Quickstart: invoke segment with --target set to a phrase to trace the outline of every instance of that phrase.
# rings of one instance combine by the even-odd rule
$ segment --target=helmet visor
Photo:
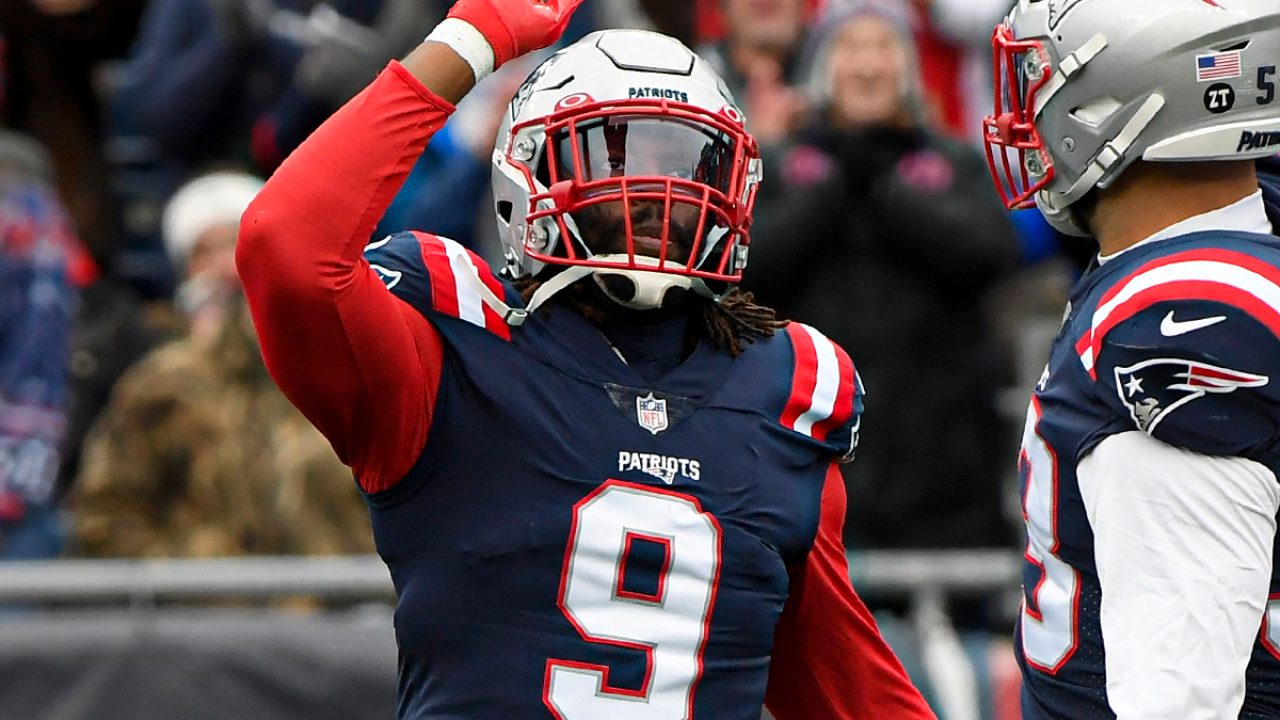
[[[545,190],[530,197],[534,208],[526,218],[531,225],[554,223],[562,240],[548,253],[526,243],[526,255],[546,264],[653,270],[725,283],[738,283],[745,262],[752,208],[759,179],[758,150],[735,117],[684,104],[635,100],[574,106],[546,121],[544,149],[531,173]]]
[[[552,177],[544,178],[547,186],[569,178],[584,186],[588,197],[591,182],[619,178],[672,178],[683,182],[673,185],[674,192],[699,197],[703,193],[693,185],[707,186],[726,197],[731,191],[735,153],[733,140],[727,134],[712,127],[664,118],[619,115],[601,117],[562,128],[553,136],[554,162],[547,162]]]

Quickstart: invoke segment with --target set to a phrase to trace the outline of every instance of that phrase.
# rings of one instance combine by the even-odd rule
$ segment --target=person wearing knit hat
[[[367,513],[348,472],[325,440],[272,384],[259,351],[233,258],[240,218],[263,184],[258,178],[238,172],[216,172],[194,179],[178,190],[166,206],[162,221],[164,241],[181,282],[176,300],[189,322],[187,335],[153,350],[123,374],[86,438],[74,488],[73,554],[86,557],[204,557],[255,554],[352,554],[372,552]]]
[[[171,259],[180,272],[185,271],[189,262],[195,257],[198,272],[218,244],[218,231],[230,227],[238,227],[240,217],[263,185],[263,181],[253,175],[232,171],[219,171],[198,177],[178,189],[165,207],[162,227],[165,244]],[[235,235],[232,231],[229,241],[234,242]]]
[[[845,543],[859,549],[1008,546],[1017,534],[1001,509],[1004,451],[1014,435],[996,412],[997,393],[1008,363],[981,310],[984,299],[1017,265],[1018,247],[1005,211],[985,188],[986,162],[973,147],[937,133],[921,103],[909,14],[903,4],[886,0],[836,1],[830,6],[810,37],[812,124],[765,156],[765,188],[772,188],[768,211],[757,210],[746,286],[785,316],[825,329],[838,343],[858,349],[858,368],[869,389],[868,416],[858,462],[844,468],[850,501]]]
[[[925,116],[921,84],[910,11],[898,0],[835,0],[828,7],[812,34],[806,52],[810,69],[809,90],[812,97],[823,106],[837,125],[891,125],[905,127],[920,124]]]
[[[234,266],[234,249],[241,216],[263,185],[263,181],[251,175],[233,171],[218,171],[198,177],[180,188],[167,203],[162,220],[163,240],[180,283],[174,301],[189,318],[193,336],[200,336],[220,323],[223,308],[229,299],[239,294],[240,283]]]

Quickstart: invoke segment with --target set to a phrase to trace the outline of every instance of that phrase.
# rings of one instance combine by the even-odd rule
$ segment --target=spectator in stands
[[[138,255],[133,264],[163,268],[163,252],[156,223],[159,208],[179,185],[205,169],[227,163],[254,164],[268,173],[319,123],[374,76],[388,60],[415,45],[443,11],[438,2],[416,0],[152,0],[130,58],[122,67],[109,103],[113,130],[117,181],[124,206],[129,245]]]
[[[111,103],[117,133],[176,165],[181,174],[212,164],[244,159],[250,148],[250,126],[277,110],[255,140],[270,147],[256,149],[270,163],[291,149],[286,141],[294,135],[310,133],[306,115],[326,114],[352,94],[403,46],[419,39],[424,3],[419,0],[336,0],[332,4],[315,0],[152,0],[128,62],[123,66]]]
[[[913,548],[1007,546],[1015,535],[1001,512],[1006,447],[1013,432],[1000,422],[995,395],[1005,364],[990,341],[981,306],[989,291],[1015,266],[1019,252],[1005,213],[983,185],[985,161],[969,146],[944,138],[924,123],[908,19],[900,7],[884,2],[856,2],[832,12],[815,32],[813,91],[820,112],[812,126],[765,169],[774,176],[763,184],[782,194],[769,213],[758,213],[746,286],[785,315],[821,327],[855,356],[868,388],[866,424],[858,462],[846,466],[850,500],[847,539],[850,548]]]
[[[992,111],[993,101],[991,86],[992,57],[990,40],[992,29],[1009,11],[1014,4],[1013,0],[910,0],[917,14],[916,37],[920,47],[923,77],[939,121],[955,136],[974,143],[981,142],[981,120]]]
[[[185,323],[168,302],[146,302],[132,285],[119,276],[104,272],[83,254],[74,274],[80,298],[71,333],[71,357],[69,370],[67,428],[58,482],[58,496],[64,496],[78,474],[84,440],[98,415],[107,403],[112,388],[127,369],[157,345],[183,335]]]
[[[255,177],[221,172],[195,180],[176,194],[165,211],[166,241],[185,277],[178,298],[192,319],[191,335],[152,352],[123,377],[88,439],[75,493],[75,533],[79,554],[102,557],[202,557],[253,554],[321,554],[371,552],[367,513],[350,475],[321,436],[279,393],[263,366],[234,270],[233,253],[239,218],[261,184]]]
[[[807,0],[721,0],[726,32],[721,41],[700,48],[699,52],[721,75],[736,99],[742,102],[749,119],[757,112],[773,108],[753,107],[780,102],[787,102],[793,114],[798,120],[804,110],[803,95],[797,92],[783,95],[773,93],[754,104],[748,87],[753,83],[766,84],[771,90],[774,85],[795,86],[801,83],[801,50],[804,45],[809,12]]]
[[[55,481],[65,425],[66,377],[74,293],[68,266],[74,243],[69,221],[52,188],[52,160],[45,149],[32,140],[8,131],[0,131],[0,559],[25,559],[55,556],[60,550],[63,534],[56,507]]]
[[[726,0],[654,0],[648,0],[645,5],[669,5],[681,7],[690,17],[695,37],[699,43],[711,42],[725,36],[728,23],[726,19]],[[826,5],[837,0],[804,0],[809,12],[814,13]]]
[[[699,53],[716,67],[745,112],[750,130],[760,145],[766,168],[777,161],[779,151],[804,124],[811,110],[810,100],[803,88],[805,77],[803,53],[808,32],[807,20],[812,2],[806,0],[716,0],[717,17],[723,20],[725,27],[724,40],[702,47]],[[755,211],[758,218],[772,214],[772,204],[779,194],[766,189],[758,198]]]
[[[115,213],[109,194],[109,171],[103,157],[103,125],[95,83],[100,79],[99,66],[105,60],[123,57],[134,37],[146,0],[0,0],[0,126],[37,138],[52,157],[59,194],[81,241],[96,261],[103,265],[114,256],[120,240]]]
[[[241,290],[234,262],[234,251],[240,216],[263,184],[258,178],[241,173],[224,171],[209,174],[187,183],[175,194],[166,207],[162,224],[167,250],[175,267],[180,268],[184,279],[177,289],[174,302],[188,321],[188,337],[195,345],[203,347],[212,344],[232,313]]]
[[[360,90],[394,57],[400,57],[414,47],[442,16],[447,8],[442,0],[332,0],[315,3],[305,19],[288,11],[286,0],[274,0],[285,8],[268,24],[265,42],[270,45],[279,45],[286,38],[279,28],[290,26],[280,18],[291,18],[296,28],[289,39],[299,45],[300,51],[296,66],[283,91],[258,118],[253,129],[253,153],[260,169],[269,173],[330,114]]]

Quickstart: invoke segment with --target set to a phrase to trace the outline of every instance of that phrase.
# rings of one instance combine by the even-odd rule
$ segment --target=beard
[[[580,234],[590,251],[597,255],[628,254],[626,218],[618,201],[588,206],[574,213]],[[632,203],[631,224],[635,255],[655,257],[660,256],[664,225],[664,203],[647,201]],[[668,261],[684,264],[688,262],[697,230],[699,211],[691,205],[672,201],[671,219],[666,225],[668,232],[666,255]],[[652,238],[656,243],[643,242],[642,238]]]

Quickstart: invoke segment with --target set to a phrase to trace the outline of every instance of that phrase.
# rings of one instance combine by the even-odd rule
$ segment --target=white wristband
[[[495,71],[495,54],[490,44],[481,32],[468,22],[457,18],[445,18],[424,40],[440,43],[448,46],[456,52],[472,69],[477,83]]]

